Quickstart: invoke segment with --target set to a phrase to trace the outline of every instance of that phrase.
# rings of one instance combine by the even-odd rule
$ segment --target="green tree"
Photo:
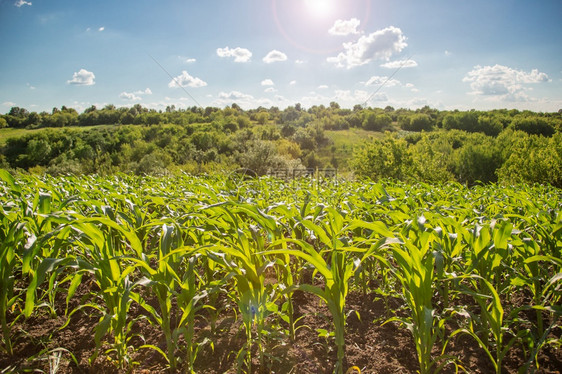
[[[401,180],[410,180],[413,176],[413,159],[408,149],[408,145],[406,141],[402,139],[398,139],[394,136],[388,134],[382,139],[376,139],[371,142],[366,144],[355,153],[352,163],[354,172],[359,176],[366,177],[376,180],[383,178],[391,178]]]
[[[269,119],[269,115],[268,113],[264,111],[265,112],[260,112],[256,115],[256,119],[258,123],[258,124],[263,125],[267,123]]]
[[[505,135],[505,142],[509,148],[504,151],[505,161],[497,173],[500,182],[512,184],[515,183],[544,183],[549,184],[562,189],[562,133],[556,133],[550,138],[534,135],[530,135],[520,132],[514,132]]]
[[[392,122],[392,118],[386,114],[377,114],[373,112],[368,112],[365,116],[363,123],[363,128],[367,130],[374,131],[382,131],[389,128]]]
[[[239,164],[243,167],[252,170],[259,175],[265,175],[270,169],[282,168],[286,167],[286,160],[280,156],[274,143],[269,141],[255,140],[249,146],[246,151],[239,156]]]
[[[417,113],[419,114],[414,114],[408,117],[401,117],[402,119],[400,124],[402,129],[408,131],[414,131],[418,132],[425,131],[431,131],[433,128],[433,123],[430,116],[422,113]]]
[[[493,145],[491,141],[487,140],[477,144],[469,144],[460,149],[457,158],[455,169],[456,176],[458,181],[469,185],[473,185],[477,182],[488,183],[497,181],[496,171],[501,165],[501,159],[498,152]]]
[[[524,131],[528,134],[535,135],[542,135],[548,137],[552,136],[555,132],[555,128],[548,122],[543,118],[535,116],[530,117],[518,117],[513,120],[510,127],[514,130]]]

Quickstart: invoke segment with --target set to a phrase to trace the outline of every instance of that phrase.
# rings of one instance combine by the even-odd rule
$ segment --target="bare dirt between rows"
[[[67,328],[59,329],[66,321],[65,317],[52,318],[44,311],[26,320],[21,320],[13,327],[15,356],[11,358],[2,353],[0,357],[0,372],[9,373],[50,371],[47,356],[39,352],[62,347],[71,352],[78,362],[78,366],[70,359],[70,355],[64,351],[57,374],[98,373],[126,373],[127,370],[119,370],[102,352],[110,346],[104,345],[100,355],[91,365],[88,360],[95,350],[93,329],[99,320],[99,315],[94,310],[85,308],[73,315]],[[345,367],[358,366],[362,373],[415,373],[419,367],[415,349],[410,332],[395,322],[383,324],[385,320],[391,316],[390,311],[400,307],[400,301],[392,298],[384,300],[373,294],[350,292],[347,308],[350,312],[347,322]],[[286,337],[280,341],[272,341],[266,348],[267,359],[265,367],[259,367],[259,361],[254,357],[253,373],[301,373],[327,374],[333,372],[336,359],[336,352],[333,342],[318,336],[317,328],[331,330],[328,310],[316,296],[296,291],[294,301],[296,316],[301,318],[294,343]],[[197,357],[195,372],[208,374],[237,372],[236,355],[245,342],[244,329],[234,310],[230,309],[224,312],[218,322],[221,332],[214,337],[214,350],[208,345],[201,348]],[[456,357],[469,373],[493,373],[493,367],[484,353],[470,337],[458,336],[449,344],[446,354]],[[131,355],[138,364],[128,369],[132,373],[169,373],[164,358],[152,349],[137,349]],[[162,333],[145,318],[135,324],[134,332],[143,336],[144,340],[133,338],[132,345],[153,344],[165,350],[165,342]],[[562,352],[548,347],[541,352],[539,359],[541,366],[537,373],[560,373],[562,366]],[[504,361],[503,373],[516,373],[524,363],[524,353],[519,347],[513,347]],[[209,325],[201,318],[197,323],[196,334],[198,338],[209,335]],[[130,313],[131,317],[143,316],[144,310],[133,304]],[[64,311],[65,305],[64,294],[60,296],[60,311]],[[455,373],[455,367],[451,365],[444,369],[443,373]],[[434,351],[436,357],[440,353],[436,344]],[[178,373],[186,372],[185,368],[179,368]],[[75,299],[73,307],[77,306],[79,301]]]

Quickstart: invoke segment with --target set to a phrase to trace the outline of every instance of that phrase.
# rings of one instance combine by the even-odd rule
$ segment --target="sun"
[[[335,8],[335,0],[304,0],[305,5],[309,13],[314,16],[322,18],[326,17],[330,15],[334,12]]]

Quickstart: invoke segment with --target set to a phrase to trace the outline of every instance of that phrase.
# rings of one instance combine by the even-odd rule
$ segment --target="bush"
[[[531,135],[542,135],[548,137],[552,136],[555,132],[554,127],[548,122],[544,119],[539,117],[518,117],[513,120],[511,124],[511,128],[515,130],[523,131]]]
[[[358,176],[370,178],[376,180],[383,178],[391,178],[399,180],[407,180],[412,179],[412,167],[413,161],[406,141],[388,134],[382,139],[376,139],[372,142],[367,144],[362,148],[356,152],[352,163],[354,171]]]
[[[557,133],[550,138],[547,138],[534,135],[523,135],[515,133],[511,136],[511,146],[506,155],[506,161],[498,171],[498,177],[500,182],[511,184],[518,183],[547,183],[562,189],[562,133]]]
[[[363,121],[363,128],[367,130],[374,131],[383,131],[389,128],[392,122],[392,118],[386,114],[376,114],[372,112],[367,113]]]
[[[430,116],[426,114],[415,114],[411,116],[404,118],[401,122],[401,128],[406,131],[413,131],[417,132],[426,131],[431,131],[433,128],[433,123]]]

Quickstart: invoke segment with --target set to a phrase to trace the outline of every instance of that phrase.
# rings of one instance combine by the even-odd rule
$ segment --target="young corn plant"
[[[524,240],[529,238],[514,242],[514,251],[518,254],[517,259],[522,262],[517,268],[517,276],[512,279],[512,285],[530,291],[532,298],[532,303],[521,308],[535,311],[535,319],[529,322],[533,325],[528,338],[532,341],[528,362],[524,365],[527,372],[535,371],[539,368],[538,357],[539,351],[548,341],[548,336],[557,323],[559,318],[562,314],[561,300],[562,288],[562,260],[553,256],[541,254],[540,244],[533,240]],[[531,366],[534,362],[536,366]]]
[[[271,313],[271,304],[265,283],[265,276],[268,269],[274,267],[274,262],[266,259],[264,255],[267,237],[276,238],[280,236],[275,218],[264,213],[255,206],[242,203],[228,202],[228,203],[212,206],[207,209],[212,216],[219,217],[216,221],[215,243],[208,248],[206,255],[215,262],[222,265],[232,276],[235,280],[236,295],[238,307],[245,327],[247,343],[238,354],[239,362],[246,361],[249,372],[252,372],[252,363],[251,350],[253,342],[257,343],[260,367],[264,367],[265,359],[263,339],[265,317]],[[253,337],[254,327],[257,337]]]
[[[138,298],[134,290],[138,286],[146,283],[145,278],[132,283],[130,277],[139,265],[123,260],[127,256],[133,254],[138,258],[144,258],[140,242],[136,235],[125,227],[106,217],[79,218],[71,226],[79,233],[76,242],[83,251],[76,256],[76,266],[78,270],[75,276],[79,280],[83,273],[89,273],[93,275],[100,294],[102,303],[92,303],[81,305],[68,316],[85,307],[91,307],[100,311],[102,315],[95,329],[94,339],[97,349],[89,362],[93,362],[98,356],[102,338],[109,333],[113,333],[114,337],[111,348],[106,353],[114,353],[116,357],[116,363],[118,367],[123,368],[132,364],[129,352],[129,343],[134,320],[129,321],[127,317],[132,301]]]
[[[14,312],[19,303],[21,303],[21,294],[14,287],[16,274],[21,273],[22,259],[23,254],[35,241],[36,237],[30,234],[26,226],[26,222],[22,220],[22,214],[15,204],[2,204],[0,211],[0,319],[2,331],[2,337],[3,349],[9,356],[13,356],[13,345],[11,328],[23,314],[18,314],[16,318],[10,323],[8,323],[7,315],[10,311]],[[4,189],[4,194],[12,196],[13,200],[18,200],[22,198],[22,190],[11,174],[4,170],[0,169],[0,179],[7,185]]]
[[[5,226],[3,224],[0,232],[0,318],[2,329],[2,341],[4,349],[9,356],[13,356],[13,349],[11,328],[23,314],[20,314],[9,324],[7,318],[8,311],[15,312],[17,305],[21,300],[21,294],[14,289],[15,275],[21,268],[21,253],[23,250],[22,246],[25,244],[27,233],[25,229],[25,223],[15,221]]]
[[[401,284],[404,297],[410,311],[410,316],[406,318],[393,317],[385,322],[398,321],[402,322],[412,334],[416,350],[421,374],[429,373],[441,370],[442,367],[450,362],[449,358],[444,356],[433,359],[430,353],[437,339],[442,333],[444,326],[444,320],[437,317],[432,302],[435,289],[434,285],[435,277],[435,254],[431,249],[434,238],[434,231],[427,227],[425,217],[420,215],[416,221],[412,222],[403,229],[401,235],[401,246],[395,245],[391,248],[392,257],[396,264],[392,271]]]
[[[162,330],[166,340],[166,352],[153,345],[144,345],[143,348],[151,348],[162,354],[169,364],[172,371],[176,371],[180,358],[176,353],[176,349],[180,348],[179,339],[182,334],[186,344],[185,355],[186,368],[190,373],[194,373],[194,365],[199,345],[194,340],[194,328],[196,312],[202,308],[199,301],[207,295],[199,290],[195,265],[198,249],[183,245],[183,241],[179,227],[172,225],[163,224],[161,231],[157,256],[157,268],[153,269],[148,262],[137,259],[133,259],[139,266],[145,277],[144,285],[150,288],[158,300],[159,310],[155,309],[137,294],[133,294],[133,299],[152,315],[153,319]],[[179,318],[173,313],[172,304],[174,300],[181,313]]]
[[[475,224],[471,230],[467,230],[463,232],[468,245],[468,259],[464,271],[470,274],[476,274],[480,276],[476,281],[482,283],[476,288],[484,291],[482,292],[488,292],[488,288],[484,281],[491,283],[492,287],[499,293],[510,287],[510,277],[506,275],[511,272],[511,268],[508,264],[511,258],[511,249],[508,242],[512,233],[512,225],[507,221],[498,221],[494,225],[490,224],[484,225]],[[480,319],[480,328],[482,332],[482,338],[487,346],[488,344],[488,323],[487,319],[489,315],[484,304],[480,303],[481,308]]]
[[[471,286],[461,291],[474,297],[480,307],[481,313],[481,317],[485,322],[484,331],[480,331],[473,322],[478,318],[472,314],[467,327],[457,329],[449,336],[451,338],[458,334],[467,334],[475,339],[478,344],[484,351],[492,363],[496,374],[501,374],[502,370],[502,363],[509,350],[515,343],[526,335],[527,331],[523,329],[514,334],[509,329],[509,323],[512,322],[519,309],[515,309],[506,317],[499,295],[491,282],[478,275],[467,275],[458,278],[469,280]],[[493,343],[489,342],[488,335],[491,335]],[[507,336],[511,333],[511,337]]]
[[[323,278],[325,283],[324,288],[310,284],[300,284],[292,286],[291,291],[300,290],[314,294],[326,303],[331,313],[337,350],[337,357],[335,365],[335,372],[339,374],[343,373],[345,350],[346,297],[348,296],[350,279],[354,276],[354,270],[358,267],[358,262],[352,259],[354,254],[360,254],[363,259],[371,255],[381,246],[385,244],[386,240],[380,240],[368,247],[358,248],[352,244],[346,234],[357,228],[365,228],[384,238],[394,237],[392,233],[380,222],[366,223],[368,222],[351,221],[349,225],[344,226],[344,217],[339,212],[332,208],[327,208],[327,214],[321,218],[326,224],[318,224],[306,218],[299,223],[314,236],[320,246],[324,247],[321,251],[317,251],[314,246],[305,240],[287,238],[272,243],[273,248],[280,244],[286,248],[267,250],[269,255],[281,254],[290,255],[301,258],[310,263]],[[363,238],[353,238],[360,243]],[[291,247],[296,246],[300,249],[292,249]],[[326,254],[327,260],[322,256]]]

